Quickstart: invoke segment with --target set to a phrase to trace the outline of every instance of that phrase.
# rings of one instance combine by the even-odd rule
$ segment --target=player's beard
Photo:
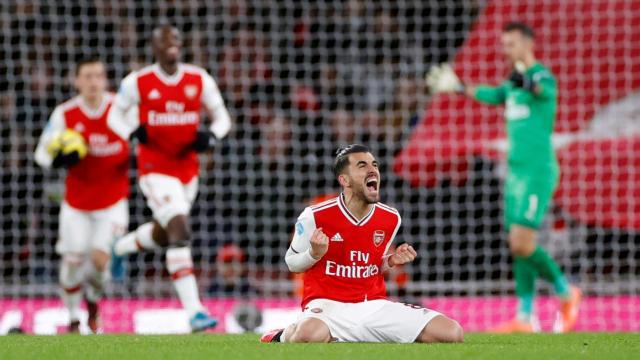
[[[355,185],[353,193],[357,200],[364,202],[362,203],[370,204],[374,204],[378,202],[379,200],[379,193],[377,194],[372,198],[367,196],[365,186],[361,185]]]

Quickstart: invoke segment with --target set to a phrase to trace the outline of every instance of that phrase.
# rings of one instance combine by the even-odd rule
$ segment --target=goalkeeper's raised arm
[[[508,90],[519,89],[527,91],[536,97],[549,99],[557,97],[555,80],[547,70],[538,66],[533,51],[533,32],[527,26],[515,28],[508,31],[507,26],[503,32],[501,41],[504,53],[510,63],[512,70],[507,80],[497,86],[493,86],[481,84],[475,85],[464,84],[459,78],[450,65],[446,63],[432,66],[425,78],[428,87],[432,94],[447,93],[463,93],[471,98],[484,103],[498,105],[506,103]]]

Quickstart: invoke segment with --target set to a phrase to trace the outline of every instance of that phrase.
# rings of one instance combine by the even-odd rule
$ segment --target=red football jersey
[[[197,154],[192,148],[200,122],[201,98],[203,83],[204,70],[190,65],[181,65],[178,74],[169,79],[155,66],[150,66],[139,71],[137,77],[137,90],[140,97],[138,106],[140,124],[146,126],[148,137],[147,143],[138,145],[138,169],[141,176],[150,173],[159,173],[179,178],[183,183],[187,183],[198,174],[199,168]]]
[[[308,238],[316,228],[321,228],[330,239],[328,251],[322,258],[304,273],[304,285],[302,307],[312,300],[320,298],[349,303],[386,298],[386,288],[382,268],[384,255],[399,229],[401,222],[400,214],[393,208],[380,203],[375,204],[367,215],[359,221],[351,214],[344,203],[342,195],[336,198],[308,208],[303,212],[296,225],[297,236],[307,233]]]
[[[88,147],[87,156],[74,166],[69,169],[66,179],[65,201],[71,206],[77,209],[89,211],[105,208],[112,205],[128,196],[129,182],[128,178],[129,160],[129,152],[127,143],[109,129],[106,122],[107,116],[113,100],[113,94],[107,94],[100,107],[94,111],[87,109],[80,97],[76,97],[61,105],[52,115],[51,123],[62,122],[65,128],[73,129],[79,132],[84,138]],[[54,119],[58,116],[62,116],[62,119]]]
[[[148,136],[146,144],[138,144],[138,169],[140,175],[158,173],[177,178],[183,183],[187,183],[197,175],[199,166],[197,155],[193,147],[201,119],[201,110],[206,110],[212,120],[209,130],[218,140],[227,135],[231,128],[231,121],[220,92],[213,78],[201,67],[180,63],[175,74],[166,74],[158,64],[154,64],[129,74],[122,81],[107,123],[115,133],[126,139],[140,126],[144,126]]]

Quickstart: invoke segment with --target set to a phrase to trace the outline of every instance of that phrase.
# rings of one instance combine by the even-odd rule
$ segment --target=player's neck
[[[96,110],[101,106],[103,98],[103,95],[99,95],[94,97],[89,97],[83,96],[82,99],[83,102],[86,106],[88,108],[91,110]]]
[[[172,76],[177,73],[178,69],[178,62],[174,63],[168,63],[162,64],[164,63],[159,63],[159,66],[162,71],[166,74],[170,76]]]
[[[532,54],[528,54],[528,55],[524,57],[523,61],[527,69],[531,68],[536,62],[535,56]]]
[[[367,202],[357,198],[352,194],[345,191],[345,192],[339,196],[343,196],[343,199],[348,211],[355,217],[358,221],[365,217],[371,210],[372,204],[367,203]]]

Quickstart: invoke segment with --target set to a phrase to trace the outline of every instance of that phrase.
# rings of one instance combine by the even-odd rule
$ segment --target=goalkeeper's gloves
[[[65,154],[60,150],[54,159],[52,163],[52,167],[57,168],[69,168],[77,164],[81,160],[78,151],[73,151],[69,153]]]
[[[534,92],[537,85],[532,79],[525,74],[515,69],[511,74],[509,78],[513,86],[517,88],[521,88],[530,92]]]
[[[450,64],[444,63],[439,65],[433,65],[430,69],[425,78],[427,86],[432,94],[445,93],[459,93],[464,92],[465,88],[463,84],[453,70]]]
[[[214,147],[216,142],[216,140],[212,133],[208,131],[198,131],[195,139],[191,147],[197,152],[203,152]]]
[[[142,144],[146,144],[148,139],[148,136],[146,128],[144,125],[141,125],[130,135],[130,139],[137,139],[138,142]]]

